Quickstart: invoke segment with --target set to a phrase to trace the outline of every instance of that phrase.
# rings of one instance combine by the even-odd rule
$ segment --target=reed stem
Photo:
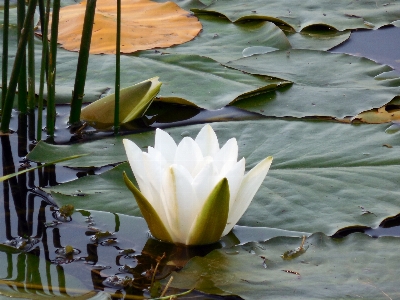
[[[23,27],[20,38],[18,44],[17,52],[15,58],[8,87],[4,105],[2,114],[2,118],[1,122],[0,129],[3,133],[9,132],[9,125],[11,118],[12,109],[17,85],[19,76],[21,69],[22,61],[25,56],[25,52],[29,33],[31,24],[32,24],[31,19],[33,18],[36,6],[36,0],[31,0],[29,3]]]
[[[4,106],[7,91],[8,71],[8,44],[9,22],[9,0],[4,0],[4,9],[3,30],[3,42],[2,63],[2,96],[0,109],[2,110]]]
[[[88,64],[90,47],[93,27],[95,12],[96,4],[97,0],[87,0],[86,6],[85,17],[83,27],[79,54],[76,73],[74,88],[71,103],[71,108],[70,113],[69,122],[72,126],[76,125],[80,123],[80,118],[82,103],[84,95],[84,90]]]
[[[28,111],[30,111],[34,110],[35,106],[35,60],[34,33],[34,21],[32,17],[31,24],[31,30],[29,31],[28,42],[28,103],[27,101],[28,107]]]
[[[116,44],[116,65],[115,88],[115,100],[114,123],[114,133],[116,136],[119,132],[119,114],[120,106],[119,108],[120,92],[120,55],[121,33],[121,0],[117,0],[117,21]]]
[[[45,76],[46,72],[48,63],[48,37],[47,39],[48,32],[48,28],[50,9],[50,0],[46,0],[46,8],[44,12],[44,1],[45,0],[39,0],[39,7],[42,7],[43,9],[40,9],[42,15],[41,20],[42,42],[42,47],[41,66],[40,73],[39,92],[38,107],[37,128],[36,137],[37,141],[40,141],[42,137],[42,126],[43,104],[43,99]]]
[[[26,80],[27,82],[26,69],[26,50],[24,50],[23,56],[21,59],[21,68],[19,76],[18,85],[18,110],[22,113],[27,113],[27,85]],[[24,26],[25,14],[25,1],[17,1],[17,32],[18,42],[21,38],[21,32],[23,28],[27,28]]]
[[[50,137],[54,137],[55,127],[56,110],[55,107],[55,92],[56,70],[57,44],[58,32],[59,16],[60,4],[60,0],[54,0],[53,4],[52,17],[51,32],[50,43],[49,60],[48,81],[48,85],[47,114],[46,125],[47,129],[47,133]]]

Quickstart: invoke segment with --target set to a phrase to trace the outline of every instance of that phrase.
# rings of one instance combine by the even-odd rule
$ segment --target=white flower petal
[[[238,153],[238,147],[237,142],[235,138],[230,138],[225,144],[214,156],[214,163],[216,166],[219,172],[223,174],[226,174],[228,170],[230,170],[237,161]]]
[[[201,150],[204,157],[209,156],[213,156],[218,152],[219,148],[219,144],[218,139],[214,131],[211,126],[207,124],[200,131],[195,140],[195,141],[199,146]]]
[[[133,173],[139,186],[141,192],[149,201],[153,200],[149,198],[151,198],[147,181],[147,173],[144,166],[143,161],[142,155],[143,153],[139,147],[133,142],[127,139],[123,139],[123,142],[129,163]]]
[[[232,208],[229,212],[228,221],[227,225],[223,233],[224,236],[230,231],[239,220],[244,213],[246,211],[252,200],[265,178],[272,162],[272,157],[267,157],[259,163],[251,170],[245,175]]]
[[[184,137],[177,147],[177,149],[174,160],[175,164],[180,165],[186,168],[193,177],[196,175],[194,173],[197,165],[203,161],[203,156],[199,147],[192,138],[188,137]]]
[[[187,169],[182,166],[174,164],[169,169],[169,179],[166,186],[164,186],[164,190],[166,199],[166,203],[168,203],[168,216],[169,226],[171,227],[173,234],[177,236],[176,242],[179,243],[185,244],[190,232],[190,229],[198,211],[193,209],[193,203],[197,203],[197,199],[192,184],[193,179]]]
[[[167,214],[164,203],[162,201],[160,190],[162,190],[161,186],[162,176],[162,166],[166,167],[166,163],[161,154],[156,150],[152,148],[150,151],[153,155],[141,151],[141,150],[135,143],[125,138],[123,141],[129,162],[141,192],[157,212],[160,218],[165,225],[168,231],[171,232],[168,225],[167,218]]]
[[[223,179],[219,175],[211,161],[205,165],[205,166],[196,176],[193,181],[193,187],[195,191],[197,198],[197,203],[193,203],[194,207],[192,208],[198,212],[199,212],[212,191],[220,180]]]
[[[167,220],[167,212],[164,205],[161,192],[163,188],[163,182],[166,171],[168,166],[165,160],[157,150],[153,149],[149,151],[154,155],[149,155],[151,154],[142,152],[142,158],[143,164],[145,168],[146,178],[146,185],[147,189],[146,191],[146,195],[141,191],[143,195],[147,198],[149,202],[158,213],[163,222],[164,221]]]
[[[155,140],[155,144],[154,148],[161,152],[165,159],[171,164],[173,163],[177,147],[177,146],[175,142],[171,136],[166,132],[162,130],[157,128],[156,131]]]
[[[245,167],[245,159],[243,158],[233,166],[224,176],[228,179],[230,194],[230,201],[229,210],[231,210],[233,205],[234,205],[237,195],[244,177]]]

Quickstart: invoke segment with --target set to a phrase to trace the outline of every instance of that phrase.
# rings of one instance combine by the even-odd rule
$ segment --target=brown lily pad
[[[400,121],[400,109],[388,110],[386,106],[383,106],[383,107],[376,109],[369,110],[361,113],[353,117],[352,120],[356,120],[361,122],[375,124],[388,123],[394,121]]]
[[[121,53],[131,53],[140,50],[168,47],[190,41],[200,32],[202,26],[198,19],[189,12],[184,10],[172,2],[158,3],[147,0],[121,0]],[[97,1],[90,52],[92,54],[111,54],[115,53],[116,43],[116,5],[115,0],[99,0]],[[64,7],[60,9],[59,33],[58,42],[64,48],[71,51],[79,51],[83,24],[86,7],[86,0],[78,4]]]

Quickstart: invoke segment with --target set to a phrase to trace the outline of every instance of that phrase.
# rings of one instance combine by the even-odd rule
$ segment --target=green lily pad
[[[396,258],[398,238],[389,237],[374,239],[362,234],[354,234],[340,240],[332,239],[318,232],[307,239],[304,253],[295,259],[285,260],[281,257],[285,252],[296,249],[301,244],[301,239],[295,238],[278,237],[263,243],[251,243],[229,249],[214,250],[205,257],[196,257],[190,260],[182,270],[171,274],[174,278],[172,286],[185,289],[193,288],[206,293],[213,293],[223,295],[237,295],[245,299],[342,299],[346,298],[353,299],[359,298],[368,299],[396,299],[400,297],[397,278],[396,274],[400,264]]]
[[[400,178],[397,171],[400,159],[396,150],[400,147],[398,134],[385,134],[386,125],[356,125],[322,122],[270,120],[213,123],[221,146],[231,137],[237,137],[239,148],[239,157],[245,157],[247,171],[268,155],[274,156],[274,162],[264,182],[247,211],[241,219],[238,225],[270,227],[277,227],[281,229],[308,232],[322,232],[331,235],[341,228],[354,225],[377,226],[383,218],[399,213],[397,186]],[[121,176],[123,170],[130,170],[126,164],[98,176],[91,176],[54,187],[49,188],[56,200],[66,197],[72,200],[75,207],[80,207],[79,201],[98,210],[97,204],[112,212],[117,212],[125,205],[134,216],[140,214],[129,191],[125,186]],[[62,147],[63,151],[79,153],[92,148],[94,154],[63,163],[76,167],[78,162],[84,166],[101,166],[101,162],[108,164],[126,160],[122,144],[118,138],[104,140],[81,145],[61,146],[46,146],[42,144],[40,150],[41,155],[47,158],[56,147]],[[166,129],[179,142],[183,136],[196,136],[202,125],[195,125]],[[129,135],[124,137],[140,142],[139,146],[154,145],[153,133]],[[115,145],[100,152],[95,152],[101,143]],[[83,191],[84,197],[62,196],[77,194],[77,190]],[[373,213],[365,215],[360,206]],[[38,156],[35,149],[31,154]],[[384,147],[389,144],[392,148]]]
[[[221,66],[218,62],[210,58],[194,55],[177,54],[165,55],[148,52],[142,54],[138,57],[121,55],[121,89],[130,86],[134,83],[158,76],[163,84],[159,94],[163,101],[192,105],[208,109],[219,109],[237,99],[261,92],[274,89],[285,82],[281,80],[271,79],[264,76],[255,76]],[[115,69],[115,55],[91,55],[89,59],[85,89],[84,102],[92,102],[110,94],[114,93],[115,72],[109,72]],[[69,103],[75,80],[78,53],[57,49],[56,101],[58,104]],[[35,38],[35,69],[40,71],[41,45],[40,40]],[[9,54],[16,53],[16,44],[12,43],[9,46]],[[12,40],[16,40],[16,30],[12,29],[9,34]],[[36,91],[39,91],[39,72],[37,72],[36,85]],[[13,60],[9,59],[9,70],[12,70]],[[271,24],[272,31],[279,32],[277,28]],[[203,92],[207,88],[207,97]]]
[[[298,49],[321,50],[326,51],[346,41],[350,38],[351,30],[342,31],[324,30],[319,28],[311,31],[311,29],[300,32],[294,32],[290,31],[285,33],[293,49]]]
[[[142,81],[158,75],[163,83],[159,95],[164,101],[192,105],[209,109],[217,109],[225,106],[239,97],[247,96],[250,94],[277,88],[283,81],[254,76],[224,67],[212,59],[195,55],[164,55],[156,54],[144,54],[140,57],[128,56],[121,56],[121,87],[129,86],[134,82]],[[109,71],[114,69],[115,57],[111,55],[92,55],[89,59],[84,101],[91,102],[103,96],[113,92],[114,73]],[[59,63],[57,67],[57,85],[56,90],[58,103],[65,103],[70,101],[75,74],[77,54],[60,50],[57,56]],[[205,88],[207,89],[207,97],[204,93]]]
[[[248,57],[230,62],[224,65],[252,74],[272,76],[294,82],[290,88],[284,88],[235,103],[234,105],[240,108],[260,113],[264,115],[281,117],[286,116],[296,117],[315,116],[326,116],[336,118],[342,118],[348,116],[354,116],[363,111],[381,107],[389,102],[400,93],[400,77],[387,79],[374,77],[393,69],[388,66],[380,65],[371,60],[344,54],[335,54],[322,51],[292,49],[288,51],[276,51],[265,54]]]
[[[234,22],[251,19],[262,19],[291,26],[294,30],[299,31],[314,25],[330,27],[340,31],[359,28],[374,29],[387,25],[396,20],[400,19],[400,6],[397,2],[382,0],[370,0],[362,1],[342,0],[338,1],[322,0],[316,2],[311,0],[305,1],[287,0],[282,6],[282,1],[277,0],[268,2],[261,0],[257,0],[249,2],[245,2],[238,0],[219,0],[204,9],[193,9],[193,11],[203,13],[208,12],[219,13],[224,15]]]
[[[272,23],[263,21],[253,21],[249,22],[233,23],[226,19],[215,15],[198,15],[197,17],[202,24],[203,28],[199,35],[191,41],[162,51],[168,53],[196,54],[208,57],[220,62],[226,62],[243,57],[242,53],[245,48],[257,46],[270,47],[278,49],[290,49],[291,45],[282,30]]]
[[[47,163],[75,155],[87,154],[91,158],[87,160],[82,160],[83,157],[77,158],[75,163],[66,164],[62,163],[61,165],[78,168],[85,168],[98,167],[115,164],[126,161],[126,155],[122,143],[122,139],[127,137],[120,136],[115,138],[109,138],[82,144],[68,145],[51,145],[41,140],[27,156],[28,159],[34,161]],[[144,150],[145,150],[147,146],[154,144],[154,131],[136,134],[128,137]]]

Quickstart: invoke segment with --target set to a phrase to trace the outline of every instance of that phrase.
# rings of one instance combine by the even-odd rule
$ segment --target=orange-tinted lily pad
[[[201,30],[202,26],[198,19],[189,12],[184,10],[172,2],[158,3],[147,0],[121,0],[121,53],[131,53],[136,51],[156,48],[169,47],[173,45],[184,43],[193,39]],[[116,0],[97,0],[90,53],[95,54],[100,54],[102,53],[111,54],[115,53],[116,35]],[[86,6],[86,0],[79,4],[63,7],[60,11],[60,18],[58,42],[64,48],[71,51],[79,51],[84,17]]]
[[[368,111],[363,112],[353,117],[352,120],[357,120],[366,123],[376,124],[387,123],[394,121],[400,121],[400,110],[398,109],[387,110],[386,106],[377,109],[373,109]]]

